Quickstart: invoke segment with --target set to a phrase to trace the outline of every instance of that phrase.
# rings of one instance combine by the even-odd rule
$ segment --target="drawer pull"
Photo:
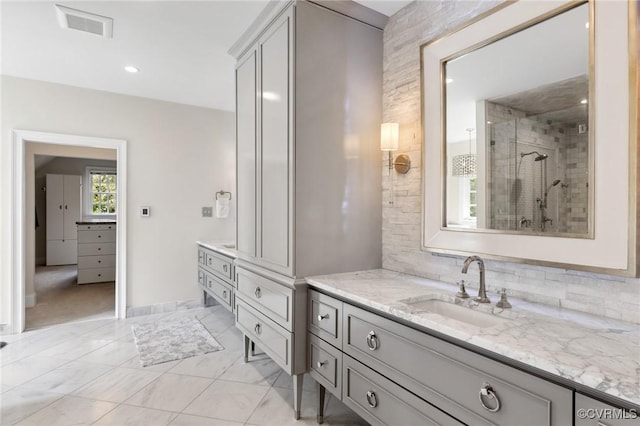
[[[373,408],[377,407],[378,403],[377,397],[374,391],[367,391],[366,396],[366,397],[368,404],[371,408]]]
[[[373,330],[368,333],[368,334],[366,338],[367,345],[369,349],[373,351],[377,349],[379,345],[378,343],[378,339],[374,331]]]
[[[256,287],[255,291],[254,292],[255,297],[257,298],[261,298],[262,292],[261,294],[261,289],[260,287]]]
[[[224,272],[228,272],[228,265],[224,264],[226,265],[223,265],[223,270]]]
[[[258,335],[262,334],[261,333],[261,326],[260,324],[256,324],[254,328],[255,333]]]
[[[227,292],[225,289],[223,292],[223,298],[227,298]]]
[[[327,319],[329,318],[329,314],[325,314],[323,315],[318,315],[317,317],[318,321],[323,321],[321,320]]]
[[[96,236],[99,238],[101,238],[101,235]]]
[[[500,401],[497,395],[489,383],[484,383],[481,388],[479,394],[479,399],[482,407],[489,411],[494,413],[499,411],[501,406]],[[485,396],[490,400],[495,400],[495,406],[492,408],[486,405],[483,398]]]
[[[323,362],[318,361],[317,364],[317,368],[322,368],[326,363],[327,365],[327,361],[321,361]]]

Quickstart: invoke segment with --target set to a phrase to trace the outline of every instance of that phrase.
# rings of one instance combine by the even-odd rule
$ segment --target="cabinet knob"
[[[366,396],[366,397],[368,404],[371,408],[373,408],[377,407],[378,403],[377,397],[374,391],[367,391]]]
[[[226,272],[228,271],[228,265],[223,265],[223,271]]]
[[[484,383],[481,388],[479,394],[479,400],[483,408],[489,411],[494,413],[499,411],[501,407],[500,401],[497,395],[490,384]],[[485,396],[487,400],[494,400],[494,407],[490,407],[486,405],[484,401]]]
[[[98,273],[98,277],[101,277],[101,275],[102,274]]]
[[[96,236],[99,238],[101,238],[101,235]]]
[[[101,260],[98,260],[98,263],[101,263]]]
[[[65,210],[69,209],[68,208],[68,205],[65,205]]]
[[[261,289],[260,287],[256,287],[255,291],[254,292],[255,297],[257,298],[261,298]]]
[[[259,335],[261,334],[261,323],[260,325],[259,323],[255,325],[254,330],[258,336]]]
[[[322,315],[318,315],[317,317],[318,321],[323,321],[321,320],[327,319],[329,318],[329,314],[324,314]]]
[[[101,248],[99,246],[97,250],[100,251],[101,251]]]
[[[223,297],[226,298],[227,298],[227,292],[225,289],[223,292]]]
[[[377,349],[379,345],[377,335],[376,337],[375,331],[371,330],[368,334],[366,338],[367,345],[369,349],[373,351]]]
[[[323,362],[318,361],[317,364],[316,364],[318,368],[322,368],[326,363],[327,365],[327,361],[321,361]]]
[[[59,209],[62,210],[62,205],[61,206],[60,204]]]

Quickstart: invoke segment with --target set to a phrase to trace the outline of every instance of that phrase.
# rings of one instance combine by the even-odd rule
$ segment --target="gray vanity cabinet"
[[[576,392],[575,401],[575,410],[576,414],[575,421],[575,426],[636,426],[640,425],[640,411],[634,410],[624,410],[605,403],[582,394]]]
[[[198,281],[199,285],[204,292],[212,297],[228,310],[233,312],[235,308],[234,273],[234,259],[223,254],[210,249],[199,244],[198,249]]]
[[[311,376],[323,387],[372,424],[454,424],[487,425],[573,425],[573,391],[454,345],[421,331],[310,289],[309,296],[310,315],[308,324],[309,334],[309,367]],[[332,332],[336,329],[328,319],[341,310],[342,342],[335,340]],[[322,420],[322,401],[325,389],[320,389],[319,420]],[[334,379],[341,375],[342,383],[336,385]],[[334,371],[341,362],[342,372]]]

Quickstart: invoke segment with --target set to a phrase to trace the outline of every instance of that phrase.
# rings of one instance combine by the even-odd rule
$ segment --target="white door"
[[[63,240],[64,204],[64,179],[62,175],[47,174],[46,179],[46,236],[47,240]]]
[[[63,240],[77,240],[77,224],[76,222],[80,220],[81,212],[81,176],[71,175],[64,175],[64,197],[63,218],[64,216],[63,226],[64,230],[63,235]]]

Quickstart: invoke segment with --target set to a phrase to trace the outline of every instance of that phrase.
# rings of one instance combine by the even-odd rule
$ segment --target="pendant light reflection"
[[[472,153],[471,144],[471,135],[474,130],[473,128],[467,128],[466,130],[469,134],[469,153],[453,156],[452,161],[452,175],[459,177],[472,177],[476,176],[476,155]]]

